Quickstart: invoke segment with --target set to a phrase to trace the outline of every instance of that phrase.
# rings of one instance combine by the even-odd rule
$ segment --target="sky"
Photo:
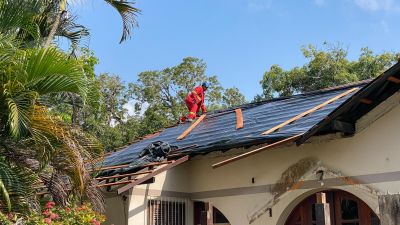
[[[208,64],[206,75],[216,75],[224,88],[237,87],[250,100],[262,91],[259,83],[263,75],[274,63],[286,69],[303,65],[306,61],[300,50],[302,46],[312,44],[321,47],[326,42],[343,45],[348,50],[350,59],[358,59],[361,47],[368,47],[378,54],[384,51],[400,51],[400,31],[398,23],[400,16],[400,0],[228,0],[136,0],[136,6],[143,11],[138,17],[139,27],[134,30],[132,38],[119,45],[122,27],[120,17],[110,6],[99,0],[89,0],[72,5],[72,10],[78,17],[78,22],[90,28],[91,36],[86,42],[101,62],[96,68],[97,73],[106,72],[119,75],[126,83],[136,81],[140,72],[151,70],[158,70],[179,64],[183,58],[189,56],[203,59]]]

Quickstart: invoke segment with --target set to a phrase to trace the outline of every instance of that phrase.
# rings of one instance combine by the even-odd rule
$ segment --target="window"
[[[186,225],[186,206],[185,202],[181,201],[174,201],[168,200],[168,201],[160,199],[152,199],[148,201],[148,225]]]

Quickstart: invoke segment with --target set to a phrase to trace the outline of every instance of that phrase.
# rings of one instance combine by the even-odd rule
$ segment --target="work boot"
[[[181,116],[179,119],[178,124],[182,124],[186,122],[187,121],[187,117],[185,116]]]
[[[187,118],[187,120],[185,121],[192,122],[195,120],[191,118]]]

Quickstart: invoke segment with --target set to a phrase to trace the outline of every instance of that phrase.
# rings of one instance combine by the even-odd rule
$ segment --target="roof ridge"
[[[324,93],[352,87],[357,86],[371,82],[373,78],[369,79],[354,82],[345,84],[338,85],[317,90],[308,92],[301,93],[289,96],[285,96],[254,102],[252,102],[223,109],[217,110],[212,111],[207,114],[216,116],[220,113],[225,113],[225,112],[233,110],[237,108],[251,108],[255,107],[272,102],[284,100],[292,98],[295,98],[303,96],[308,96],[310,95]]]

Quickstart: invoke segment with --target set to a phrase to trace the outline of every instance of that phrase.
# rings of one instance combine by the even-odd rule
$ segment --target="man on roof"
[[[206,108],[204,104],[205,95],[205,91],[209,88],[209,83],[207,82],[203,82],[201,86],[197,86],[193,91],[188,94],[185,100],[186,105],[189,111],[189,113],[187,117],[187,120],[191,122],[196,118],[196,115],[199,115],[199,111],[201,108],[202,114],[206,114]]]

